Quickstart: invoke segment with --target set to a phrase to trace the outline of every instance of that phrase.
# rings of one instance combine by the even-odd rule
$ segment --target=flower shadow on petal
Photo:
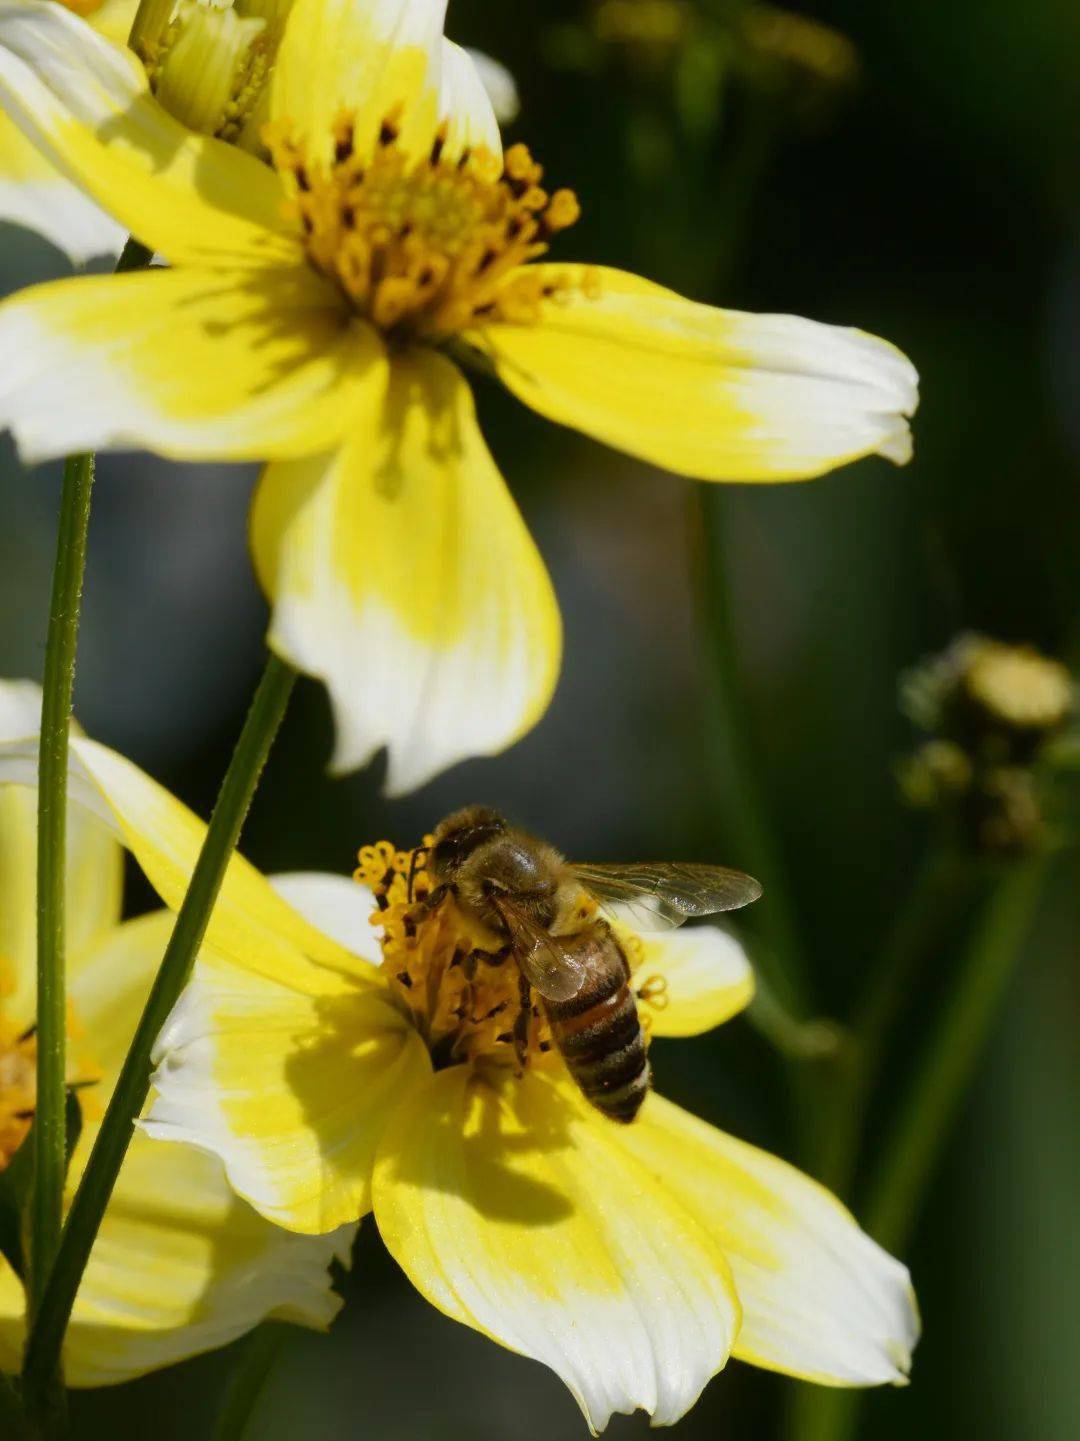
[[[324,1193],[336,1187],[355,1193],[360,1201],[354,1220],[367,1208],[374,1154],[387,1119],[398,1103],[431,1075],[424,1045],[381,995],[373,995],[370,989],[319,999],[315,1002],[316,1021],[308,1031],[291,1038],[292,1047],[283,1065],[285,1083],[303,1113],[300,1125],[316,1139],[322,1171],[311,1179]],[[295,1136],[283,1136],[280,1142],[283,1152],[295,1142]],[[303,1169],[303,1157],[296,1157],[297,1170]]]
[[[550,1171],[550,1156],[571,1151],[574,1143],[563,1118],[555,1111],[538,1123],[531,1117],[527,1127],[514,1112],[514,1077],[502,1081],[472,1074],[454,1092],[451,1104],[445,1104],[447,1087],[439,1085],[440,1076],[429,1089],[430,1106],[419,1127],[390,1126],[380,1148],[380,1167],[386,1166],[388,1179],[415,1187],[461,1195],[483,1218],[525,1227],[546,1227],[568,1219],[576,1210],[569,1195],[534,1173]]]

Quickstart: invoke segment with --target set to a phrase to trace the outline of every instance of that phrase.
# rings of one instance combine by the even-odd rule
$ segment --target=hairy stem
[[[58,1252],[29,1337],[24,1372],[25,1391],[31,1405],[40,1405],[57,1371],[64,1334],[83,1272],[149,1088],[152,1046],[187,981],[270,749],[282,721],[296,676],[288,664],[273,656],[268,661],[223,782],[200,853],[170,939],[65,1224]]]

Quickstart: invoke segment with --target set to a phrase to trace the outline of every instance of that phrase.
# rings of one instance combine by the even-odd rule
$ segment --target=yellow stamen
[[[469,1062],[510,1068],[541,1062],[552,1050],[550,1030],[535,996],[529,996],[522,1057],[515,1046],[515,1027],[522,1010],[519,970],[497,937],[472,923],[457,907],[451,895],[433,896],[434,882],[419,860],[424,851],[400,852],[387,842],[361,849],[355,879],[373,889],[377,908],[371,920],[382,931],[383,971],[397,1001],[424,1038],[438,1066]]]
[[[287,125],[273,124],[264,128],[264,139],[288,189],[291,213],[299,224],[311,264],[338,284],[354,308],[386,334],[435,340],[493,322],[529,324],[538,320],[542,302],[558,293],[542,275],[520,269],[546,252],[551,236],[577,222],[581,209],[570,190],[550,193],[541,186],[543,171],[523,145],[512,146],[502,161],[479,149],[451,159],[445,155],[446,131],[439,132],[427,157],[415,161],[399,146],[399,116],[385,119],[374,154],[363,159],[353,151],[353,118],[346,114],[335,124],[333,162],[314,164]]]
[[[32,1033],[14,1033],[9,1024],[0,1020],[0,1172],[6,1168],[29,1132],[36,1102],[36,1036]]]

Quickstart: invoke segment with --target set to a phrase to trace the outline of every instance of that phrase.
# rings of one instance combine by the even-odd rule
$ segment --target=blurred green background
[[[378,769],[342,783],[324,777],[331,732],[323,693],[306,683],[286,724],[246,834],[245,849],[264,869],[349,869],[358,844],[385,835],[407,844],[458,803],[488,801],[580,857],[702,857],[745,865],[744,784],[721,743],[701,591],[702,564],[728,585],[753,753],[806,961],[813,1012],[843,1017],[909,886],[928,827],[897,804],[892,765],[911,737],[894,704],[897,672],[968,626],[1069,654],[1080,617],[1080,186],[1078,180],[1080,9],[1065,0],[909,0],[904,6],[827,0],[782,11],[742,2],[451,0],[450,34],[500,57],[518,77],[523,114],[512,130],[583,200],[584,219],[557,252],[634,268],[704,301],[859,325],[901,344],[923,374],[914,465],[902,472],[873,460],[806,487],[705,489],[651,470],[537,420],[491,386],[479,395],[485,430],[551,565],[567,621],[567,662],[546,721],[507,757],[463,765],[408,800],[380,798]],[[910,1389],[871,1398],[864,1436],[1049,1441],[1080,1435],[1080,1142],[1080,901],[1068,861],[1060,861],[1003,1020],[909,1251],[926,1327]],[[260,665],[264,610],[249,573],[243,526],[252,473],[121,457],[100,463],[76,701],[85,728],[135,758],[206,814]],[[433,1313],[392,1267],[369,1221],[362,1231],[345,1315],[330,1338],[291,1338],[249,1430],[251,1441],[424,1437],[561,1441],[587,1432],[558,1379]],[[655,1046],[658,1085],[714,1122],[789,1156],[798,1155],[780,1060],[742,1019],[702,1040]],[[55,467],[24,474],[0,442],[7,523],[0,534],[0,671],[39,678],[58,481]],[[120,1389],[75,1397],[76,1436],[206,1436],[236,1348]],[[790,1383],[732,1364],[678,1429],[684,1437],[779,1438]],[[5,290],[67,270],[60,256],[21,230],[1,229],[0,282]],[[928,1006],[951,961],[945,944],[926,981]],[[900,1083],[910,1038],[902,1035],[884,1095]],[[613,1437],[645,1433],[639,1418],[612,1424]]]

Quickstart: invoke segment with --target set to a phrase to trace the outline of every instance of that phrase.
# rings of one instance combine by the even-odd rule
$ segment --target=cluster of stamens
[[[434,882],[420,862],[425,850],[401,851],[384,841],[361,849],[355,879],[373,890],[377,907],[372,919],[382,934],[382,970],[396,999],[425,1040],[437,1066],[483,1061],[518,1068],[551,1053],[551,1031],[535,996],[528,997],[524,1016],[519,972],[507,947],[463,913],[449,893],[433,904]]]
[[[33,1120],[36,1098],[36,1037],[33,1029],[16,1035],[5,1034],[6,1027],[0,1021],[0,1171],[5,1170],[27,1136]]]
[[[543,172],[522,144],[510,148],[502,161],[482,150],[466,150],[456,158],[446,155],[446,128],[438,133],[428,155],[417,161],[399,143],[399,121],[386,119],[372,153],[361,156],[354,148],[354,117],[344,114],[333,128],[333,156],[328,164],[313,160],[285,126],[267,125],[263,136],[290,195],[289,203],[313,265],[339,285],[353,306],[383,332],[437,339],[492,322],[534,324],[544,301],[555,298],[568,282],[553,284],[543,274],[520,269],[546,252],[551,236],[575,223],[581,210],[571,190],[546,191],[541,184]]]
[[[360,850],[354,878],[371,889],[377,906],[371,920],[381,934],[382,970],[395,998],[424,1038],[438,1067],[463,1063],[487,1063],[517,1069],[544,1062],[555,1050],[550,1026],[536,995],[525,990],[509,947],[459,909],[451,892],[440,895],[423,863],[430,837],[417,850],[401,851],[385,840]],[[647,975],[636,989],[643,1029],[648,1033],[648,1008],[662,1010],[667,1003],[665,978]],[[639,937],[620,930],[620,939],[633,972],[638,972],[644,957]],[[583,927],[596,917],[596,902],[583,893],[577,919]]]

